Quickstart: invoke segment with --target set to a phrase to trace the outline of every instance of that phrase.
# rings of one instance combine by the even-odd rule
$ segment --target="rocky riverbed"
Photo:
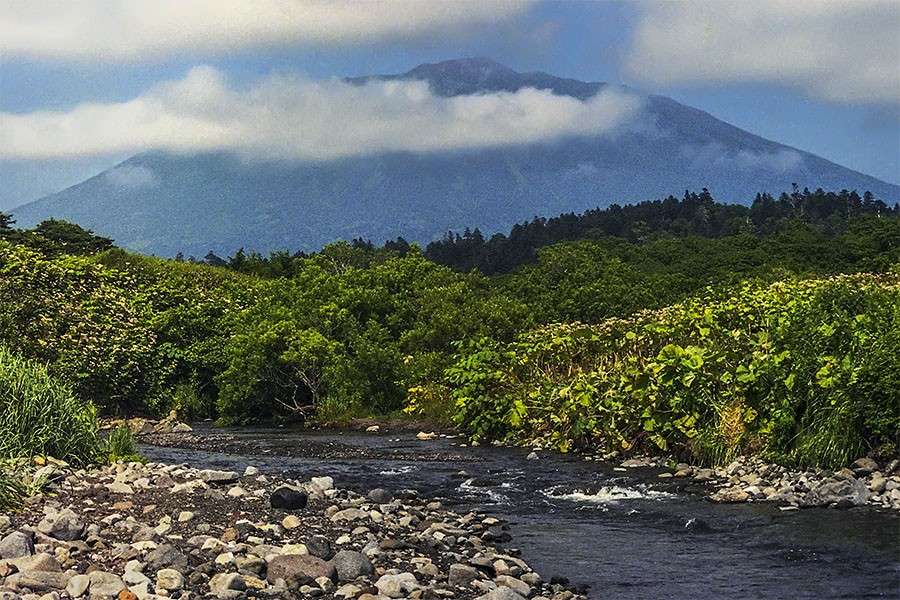
[[[242,472],[195,468],[183,464],[125,463],[88,470],[74,470],[59,462],[41,466],[41,477],[50,481],[42,493],[29,499],[22,510],[0,515],[0,600],[55,600],[73,598],[201,598],[326,598],[380,600],[391,598],[513,600],[546,598],[553,600],[576,600],[583,598],[559,583],[543,581],[514,551],[500,548],[510,540],[509,527],[501,520],[475,512],[457,513],[410,490],[371,489],[365,494],[335,487],[332,477],[321,476],[302,481],[262,474],[252,466]]]

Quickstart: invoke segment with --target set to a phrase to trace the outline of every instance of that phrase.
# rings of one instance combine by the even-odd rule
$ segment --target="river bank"
[[[511,538],[505,522],[473,511],[459,514],[410,490],[372,489],[365,495],[337,487],[327,474],[304,482],[262,474],[251,465],[242,472],[196,468],[181,464],[130,463],[89,470],[74,470],[58,463],[44,466],[42,475],[51,481],[43,493],[29,499],[23,510],[0,517],[0,595],[4,600],[76,598],[152,599],[156,597],[281,598],[309,597],[369,600],[392,598],[480,598],[484,600],[516,600],[527,597],[573,600],[579,597],[558,583],[546,583],[520,558],[498,548]]]

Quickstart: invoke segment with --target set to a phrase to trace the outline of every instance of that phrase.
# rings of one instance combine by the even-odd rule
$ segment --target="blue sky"
[[[253,90],[276,75],[289,75],[305,81],[364,74],[402,72],[421,63],[465,56],[489,56],[517,70],[541,70],[561,76],[623,84],[646,92],[664,94],[759,135],[818,154],[833,161],[896,184],[900,178],[900,3],[860,0],[850,3],[770,0],[739,4],[722,1],[655,4],[648,2],[458,2],[433,4],[389,2],[340,6],[293,0],[225,1],[195,0],[147,1],[10,2],[0,8],[0,181],[0,209],[7,209],[85,179],[140,150],[156,146],[191,149],[191,138],[214,137],[207,128],[181,138],[152,128],[119,127],[120,131],[104,131],[120,122],[117,116],[138,98],[142,112],[160,103],[152,91],[167,81],[184,82],[197,66],[209,67],[193,86],[220,86],[223,97],[235,90]],[[181,115],[140,112],[170,128],[184,122]],[[297,12],[296,20],[283,19],[285,9]],[[214,13],[220,22],[208,25]]]

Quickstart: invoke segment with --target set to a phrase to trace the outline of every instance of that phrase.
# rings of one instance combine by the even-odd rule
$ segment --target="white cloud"
[[[689,1],[644,3],[627,60],[627,66],[634,75],[654,84],[669,84],[691,82],[772,82],[796,87],[817,98],[848,103],[899,103],[900,96],[900,2],[871,0],[693,0]]]
[[[182,152],[230,150],[252,159],[299,159],[322,160],[392,151],[424,152],[531,143],[575,135],[608,133],[629,122],[640,111],[641,99],[623,91],[608,89],[585,101],[530,88],[513,93],[504,92],[447,98],[434,95],[424,81],[371,82],[359,87],[339,80],[320,82],[284,76],[270,77],[247,89],[232,89],[220,72],[209,67],[195,67],[181,80],[162,84],[127,102],[81,104],[67,111],[43,111],[21,114],[0,112],[0,158],[44,158],[94,155],[155,149]]]
[[[420,35],[481,22],[491,22],[514,16],[527,8],[530,0],[374,0],[362,1],[340,0],[77,0],[4,0],[0,5],[0,56],[48,57],[69,60],[144,60],[183,51],[218,53],[242,48],[297,44],[357,43]]]
[[[680,150],[682,155],[690,159],[695,168],[723,168],[728,169],[735,168],[745,171],[761,170],[782,173],[793,170],[802,164],[803,158],[798,152],[788,148],[781,148],[772,152],[757,152],[742,149],[736,152],[731,152],[719,143],[709,143],[707,144],[691,144],[683,145]]]

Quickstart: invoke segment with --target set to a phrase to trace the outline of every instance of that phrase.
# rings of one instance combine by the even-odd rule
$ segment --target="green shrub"
[[[131,431],[126,427],[118,427],[110,432],[104,443],[104,451],[110,463],[118,461],[137,462],[143,460],[137,450],[136,444]]]
[[[14,510],[19,508],[27,494],[24,487],[14,473],[0,470],[0,511]]]
[[[787,280],[771,284],[749,281],[729,293],[712,292],[664,309],[639,313],[628,319],[609,319],[596,325],[564,324],[546,326],[525,334],[511,344],[483,343],[465,348],[447,374],[456,400],[456,421],[475,438],[545,439],[564,451],[581,444],[621,450],[650,447],[714,463],[725,462],[738,453],[763,451],[782,461],[806,465],[840,466],[870,451],[888,448],[896,442],[900,417],[900,275],[852,275],[825,279]]]
[[[19,358],[0,345],[0,459],[28,457],[36,455],[47,455],[78,464],[83,464],[97,459],[100,446],[97,430],[96,410],[91,404],[82,402],[75,397],[69,387],[50,377],[42,365]]]

